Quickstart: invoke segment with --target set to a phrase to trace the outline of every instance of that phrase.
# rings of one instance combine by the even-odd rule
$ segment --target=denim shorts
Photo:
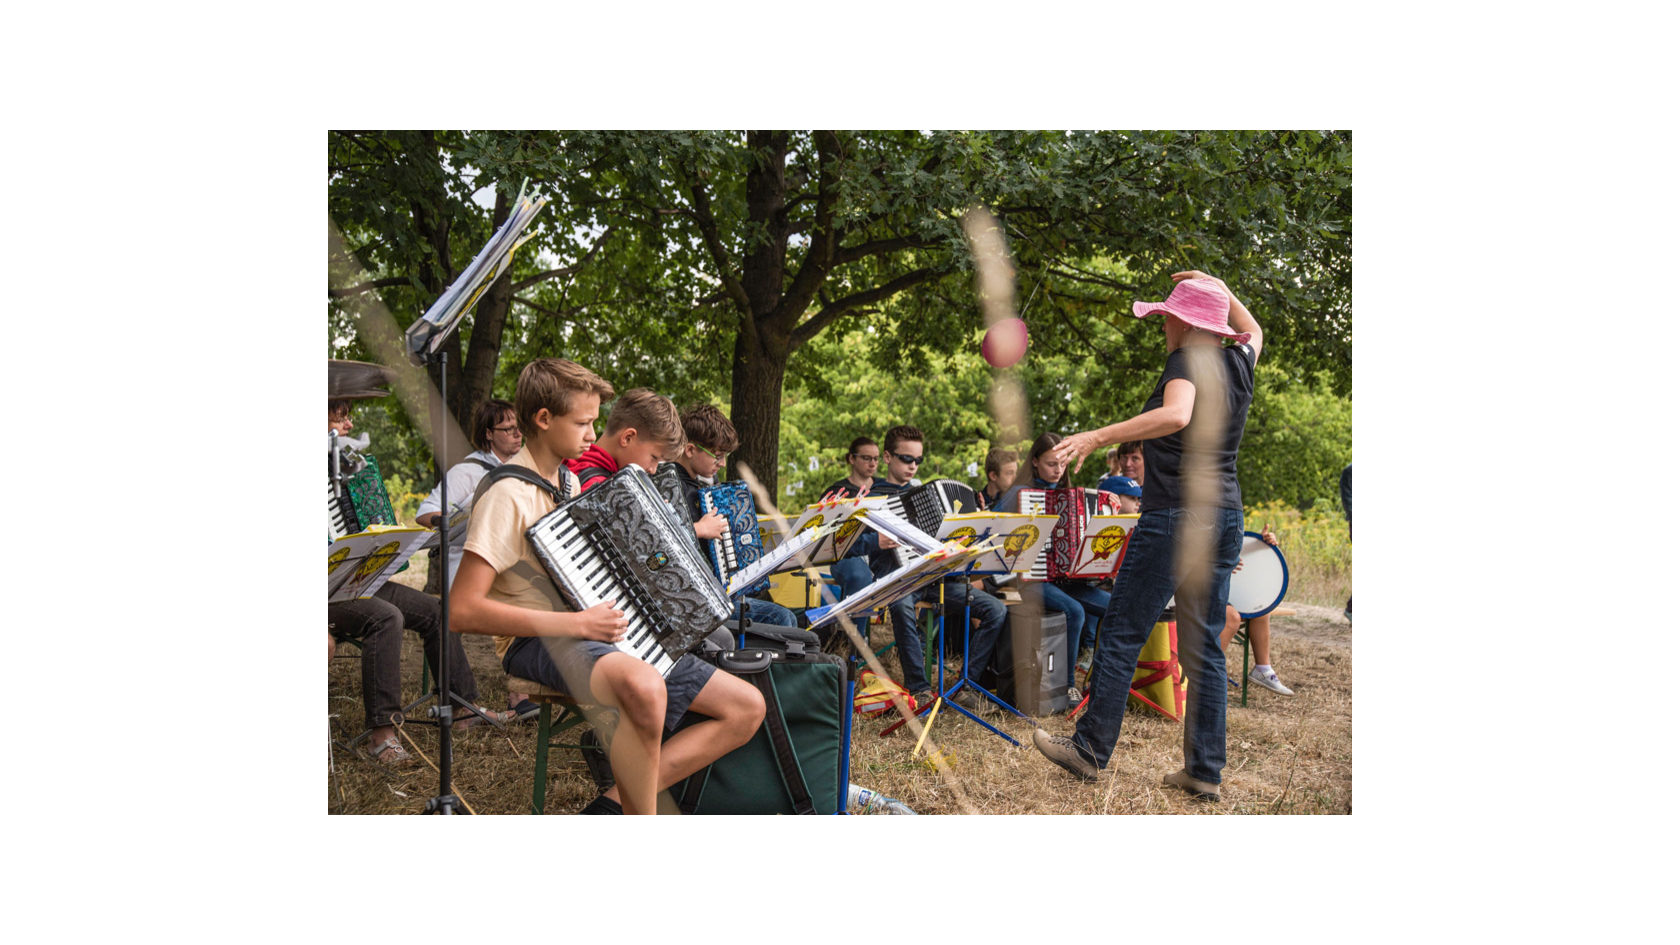
[[[609,643],[568,639],[524,637],[514,640],[503,658],[503,669],[511,675],[536,681],[550,688],[565,692],[582,702],[590,701],[588,681],[594,665],[602,656],[623,651]],[[714,666],[691,655],[682,656],[666,678],[667,700],[664,727],[667,732],[675,731],[678,722],[716,670]]]

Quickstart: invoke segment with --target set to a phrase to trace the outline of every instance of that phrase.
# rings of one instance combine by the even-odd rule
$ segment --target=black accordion
[[[663,676],[731,615],[731,606],[694,543],[690,526],[681,521],[643,469],[632,465],[578,496],[564,502],[526,531],[528,539],[564,597],[579,611],[611,599],[629,620],[626,635],[616,646],[654,666]]]
[[[979,511],[975,492],[970,486],[954,480],[940,479],[919,485],[907,487],[896,493],[888,494],[884,508],[936,539],[945,516]],[[910,550],[901,546],[894,550],[895,560],[900,567],[909,564],[915,556]]]

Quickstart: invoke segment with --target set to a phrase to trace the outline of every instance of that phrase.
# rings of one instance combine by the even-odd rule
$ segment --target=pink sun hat
[[[1134,302],[1133,311],[1135,317],[1142,318],[1158,312],[1167,312],[1194,327],[1231,339],[1239,344],[1248,342],[1252,335],[1248,332],[1238,332],[1229,325],[1228,316],[1230,303],[1226,291],[1218,283],[1204,279],[1187,279],[1176,284],[1166,300],[1158,303]]]

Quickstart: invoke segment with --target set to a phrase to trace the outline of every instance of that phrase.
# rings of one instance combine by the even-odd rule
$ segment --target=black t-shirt
[[[1242,500],[1236,472],[1237,456],[1253,394],[1254,350],[1246,344],[1215,348],[1189,344],[1169,354],[1162,375],[1144,407],[1144,412],[1163,406],[1165,386],[1172,380],[1180,377],[1196,384],[1190,357],[1198,350],[1208,352],[1207,369],[1223,373],[1224,404],[1213,404],[1218,385],[1209,380],[1196,386],[1196,398],[1189,425],[1182,431],[1142,442],[1146,473],[1142,491],[1140,511],[1182,507],[1186,500],[1185,467],[1196,469],[1217,508],[1242,510]],[[1186,444],[1205,436],[1211,438],[1213,446],[1202,454],[1186,452]],[[1221,423],[1222,429],[1209,432],[1201,428],[1208,423]]]

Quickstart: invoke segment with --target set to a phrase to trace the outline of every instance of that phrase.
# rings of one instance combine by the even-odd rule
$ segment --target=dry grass
[[[951,759],[948,776],[911,755],[916,739],[906,726],[887,738],[879,735],[892,721],[854,716],[851,781],[904,801],[921,814],[1348,813],[1352,811],[1351,627],[1336,609],[1285,602],[1301,613],[1273,619],[1273,663],[1296,696],[1282,697],[1251,685],[1246,709],[1233,690],[1228,718],[1228,758],[1221,804],[1200,803],[1160,784],[1161,776],[1182,766],[1180,725],[1148,711],[1128,711],[1117,751],[1102,781],[1081,784],[1043,759],[1030,745],[1032,724],[1013,716],[993,723],[1027,747],[1016,748],[955,712],[941,711],[928,740]],[[529,811],[536,725],[512,725],[504,734],[482,727],[454,738],[453,791],[477,814],[521,814]],[[426,761],[392,772],[338,749],[333,754],[338,776],[328,784],[330,813],[419,813],[438,788],[437,771]],[[363,728],[358,663],[349,655],[335,660],[329,670],[329,706],[336,738],[343,743]],[[548,813],[570,813],[587,803],[595,793],[578,752],[558,749],[550,754]],[[505,706],[505,684],[489,638],[468,635],[462,638],[486,705]],[[417,697],[421,656],[416,635],[404,634],[404,675],[408,698]],[[430,726],[409,725],[403,735],[435,763],[438,736]],[[1073,726],[1063,715],[1040,720],[1051,733],[1068,734]],[[423,569],[413,568],[399,577],[403,584],[423,585]],[[878,625],[871,632],[877,647],[891,636]],[[1227,660],[1240,669],[1241,651],[1233,646]],[[898,664],[887,654],[889,672]]]

